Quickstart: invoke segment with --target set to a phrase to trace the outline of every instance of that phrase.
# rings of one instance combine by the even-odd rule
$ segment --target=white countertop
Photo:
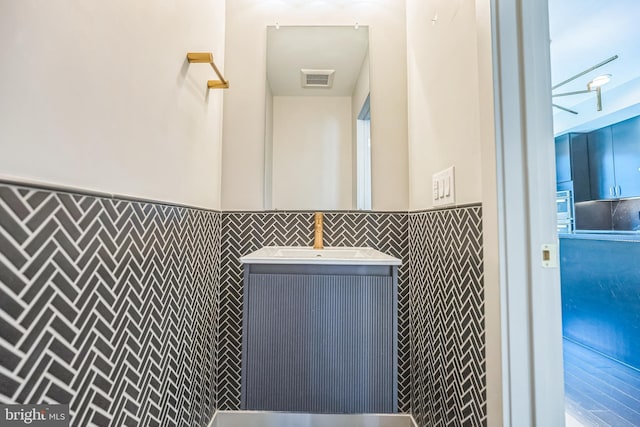
[[[267,246],[240,258],[240,261],[245,264],[315,264],[338,265],[401,265],[402,261],[398,258],[391,256],[369,247],[326,247],[323,249],[313,249],[312,247],[292,246]]]
[[[602,230],[590,231],[592,230],[578,230],[573,233],[567,234],[559,234],[559,239],[573,239],[596,240],[621,241],[627,241],[640,242],[640,233],[632,231],[626,232]]]

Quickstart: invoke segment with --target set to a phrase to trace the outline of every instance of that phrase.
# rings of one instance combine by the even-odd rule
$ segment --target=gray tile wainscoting
[[[240,408],[241,386],[242,282],[242,266],[239,261],[240,257],[262,247],[275,245],[288,246],[292,245],[313,246],[314,212],[273,211],[269,212],[224,212],[222,222],[222,251],[218,363],[218,389],[216,399],[220,410],[236,410]],[[408,226],[406,213],[351,212],[326,212],[324,216],[324,246],[369,246],[402,259],[404,264],[399,270],[398,298],[399,302],[398,312],[399,328],[398,395],[399,411],[410,412],[410,366],[408,268]]]
[[[486,426],[486,382],[482,230],[482,213],[480,205],[460,208],[418,212],[409,214],[411,351],[412,413],[419,426]]]
[[[313,212],[219,212],[0,184],[0,403],[55,402],[70,403],[73,425],[155,425],[206,426],[217,409],[239,409],[241,368],[242,270],[238,257],[266,245],[313,245]],[[399,356],[398,401],[401,412],[411,412],[420,426],[486,425],[485,347],[481,210],[480,206],[409,213],[359,212],[326,212],[325,217],[325,246],[369,246],[403,259],[399,280]]]
[[[215,353],[219,275],[221,214],[209,211],[4,185],[0,185],[0,403],[69,403],[73,426],[207,425],[214,413]]]

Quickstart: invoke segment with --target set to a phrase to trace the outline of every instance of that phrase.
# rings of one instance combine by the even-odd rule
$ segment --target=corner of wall
[[[483,211],[483,246],[485,273],[484,277],[486,326],[487,384],[487,419],[488,425],[499,427],[503,424],[502,356],[501,293],[500,283],[498,225],[498,198],[496,158],[493,83],[493,58],[491,4],[490,0],[476,0],[476,26],[477,34],[479,94],[478,103],[480,114],[481,172]]]

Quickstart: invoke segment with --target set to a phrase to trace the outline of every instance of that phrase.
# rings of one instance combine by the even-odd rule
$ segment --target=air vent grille
[[[306,76],[306,84],[309,85],[321,85],[325,86],[327,85],[329,80],[329,76],[327,75],[313,74],[309,74],[307,75]]]
[[[328,70],[306,69],[301,69],[301,82],[303,88],[330,88],[332,87],[335,70]]]

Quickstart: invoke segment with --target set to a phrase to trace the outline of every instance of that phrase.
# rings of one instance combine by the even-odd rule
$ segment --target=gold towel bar
[[[229,82],[226,80],[224,78],[215,64],[212,53],[206,52],[191,52],[187,53],[188,63],[209,63],[219,78],[221,80],[208,80],[207,85],[209,89],[220,89],[229,88]]]

